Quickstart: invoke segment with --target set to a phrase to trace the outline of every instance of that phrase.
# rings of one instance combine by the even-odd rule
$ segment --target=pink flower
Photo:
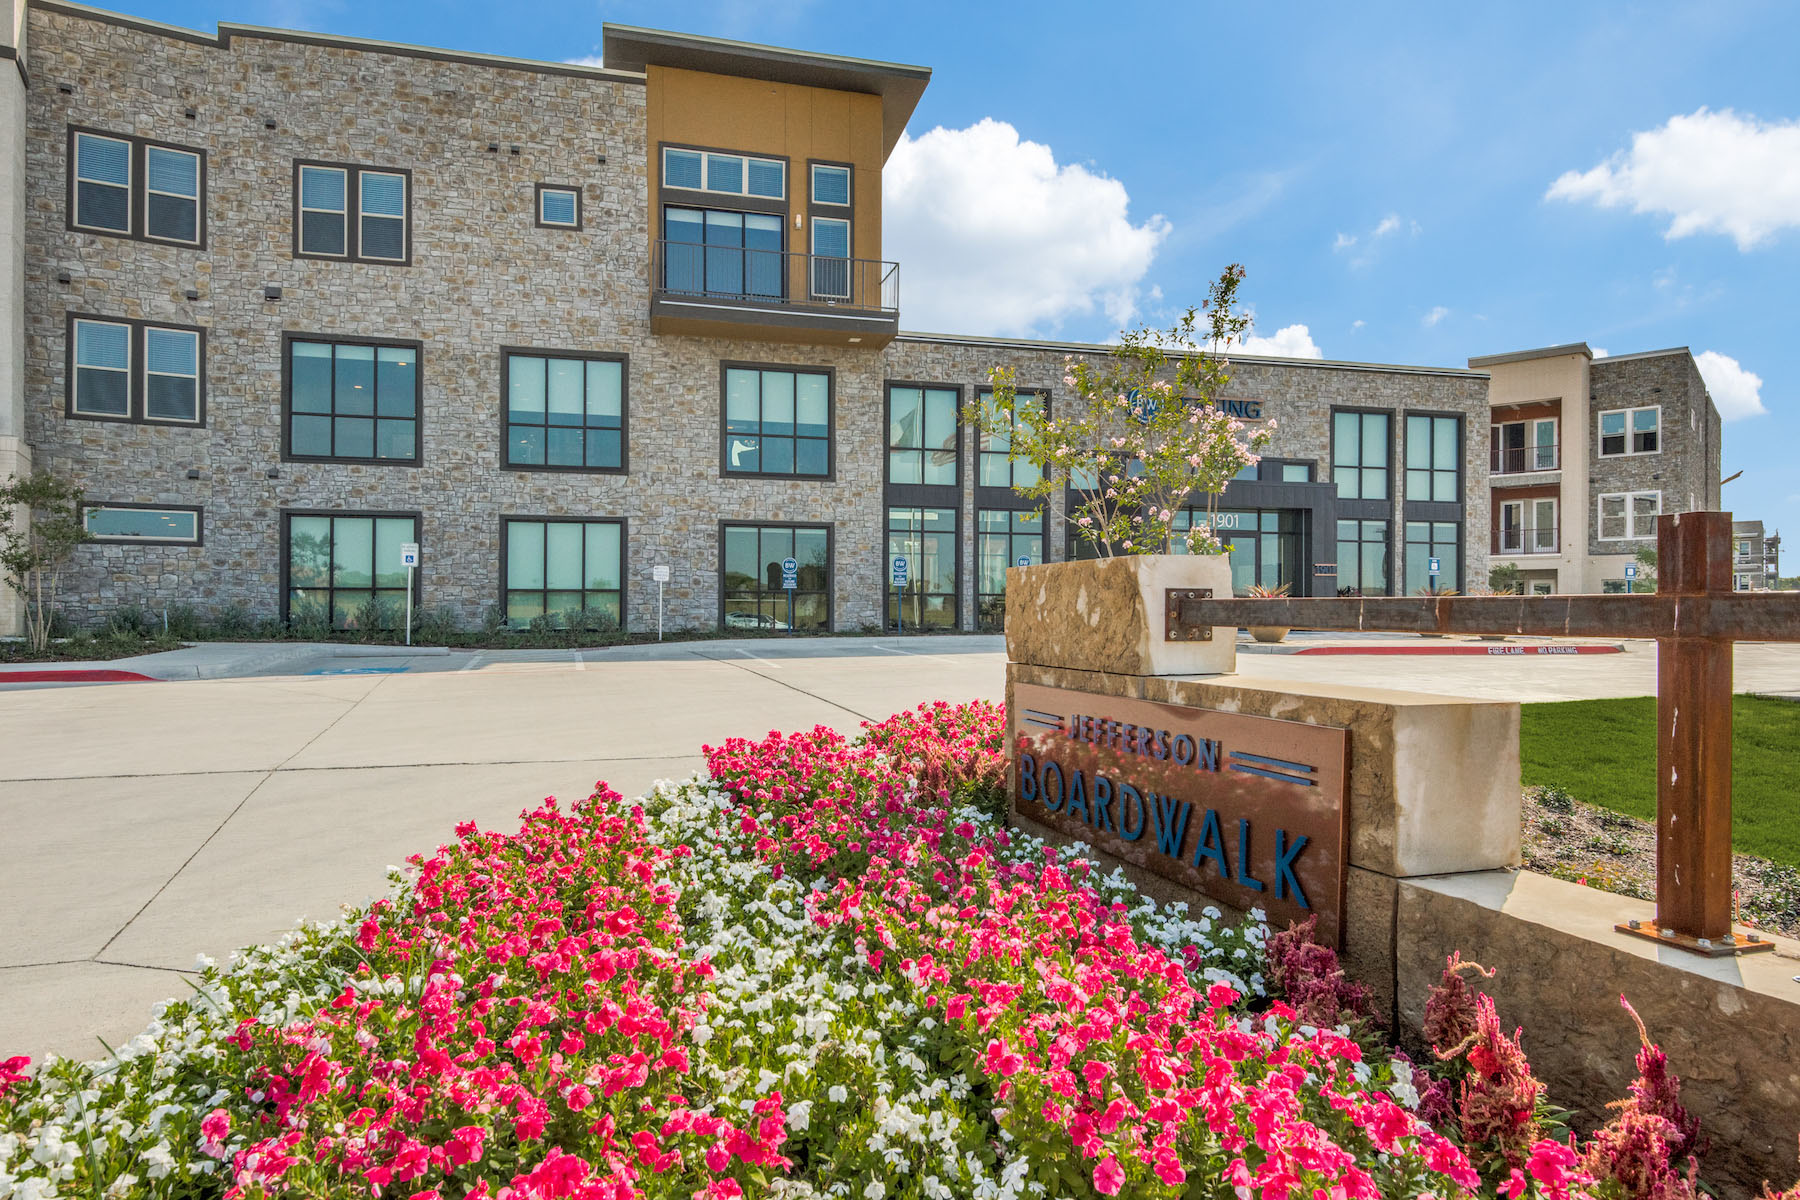
[[[1114,1155],[1109,1154],[1096,1165],[1093,1175],[1094,1187],[1103,1195],[1117,1195],[1121,1190],[1125,1176]]]
[[[1003,1041],[994,1038],[987,1045],[983,1062],[984,1068],[989,1074],[1004,1077],[1010,1077],[1019,1071],[1024,1065],[1024,1057],[1008,1049]]]

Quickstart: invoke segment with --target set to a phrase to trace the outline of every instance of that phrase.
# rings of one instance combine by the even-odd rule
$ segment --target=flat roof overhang
[[[653,294],[651,301],[651,326],[653,334],[710,337],[744,338],[783,343],[848,346],[877,349],[887,346],[898,332],[898,314],[873,310],[841,309],[823,305],[768,305],[721,298]]]

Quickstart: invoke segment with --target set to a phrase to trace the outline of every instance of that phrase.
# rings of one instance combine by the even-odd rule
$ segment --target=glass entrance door
[[[1222,510],[1216,514],[1218,538],[1231,546],[1229,554],[1232,569],[1234,594],[1244,595],[1252,584],[1272,588],[1286,584],[1291,595],[1306,595],[1305,563],[1307,551],[1306,530],[1308,512],[1296,509],[1271,509],[1267,510]],[[1193,523],[1204,520],[1204,513],[1188,510],[1176,515],[1174,547],[1176,553],[1186,553],[1184,535]]]

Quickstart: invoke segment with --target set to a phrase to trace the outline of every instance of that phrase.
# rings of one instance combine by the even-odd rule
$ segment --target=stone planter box
[[[1223,556],[1150,555],[1064,562],[1013,568],[1007,571],[1007,649],[1011,661],[1137,676],[1221,675],[1235,670],[1236,629],[1216,626],[1211,641],[1166,642],[1166,590],[1209,590],[1216,599],[1233,594],[1229,560]]]

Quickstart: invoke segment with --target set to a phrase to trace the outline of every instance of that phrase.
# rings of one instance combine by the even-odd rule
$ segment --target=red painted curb
[[[31,670],[12,672],[0,672],[0,684],[31,682],[156,682],[155,678],[138,672],[112,669],[73,669],[69,670]]]
[[[1610,645],[1582,644],[1578,645],[1513,645],[1479,646],[1458,645],[1444,646],[1331,646],[1306,648],[1291,652],[1298,655],[1454,655],[1508,657],[1535,655],[1555,656],[1589,654],[1610,654],[1624,652],[1622,647]]]

